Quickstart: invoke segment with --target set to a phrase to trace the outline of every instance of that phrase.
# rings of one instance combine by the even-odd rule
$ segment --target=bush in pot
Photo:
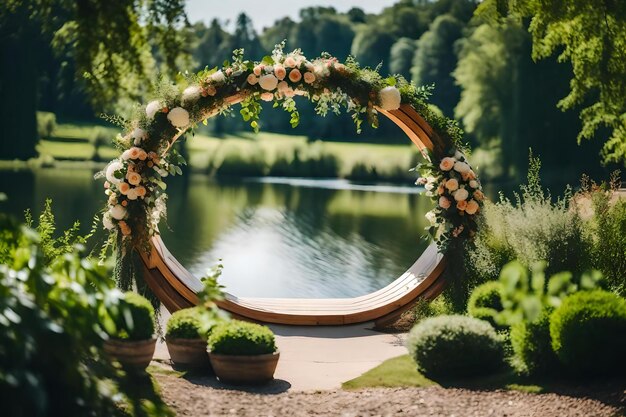
[[[208,339],[209,356],[214,370],[219,379],[225,382],[237,384],[247,383],[252,384],[261,383],[272,379],[279,359],[279,354],[275,342],[275,337],[271,330],[266,326],[235,320],[215,326]]]
[[[125,292],[120,299],[115,316],[115,332],[110,334],[110,338],[104,343],[104,349],[110,357],[119,361],[124,367],[139,370],[145,370],[152,358],[155,350],[156,340],[153,336],[155,329],[155,312],[153,306],[145,297],[133,292]]]
[[[186,368],[205,369],[211,367],[209,359],[207,355],[207,339],[212,326],[206,323],[203,307],[194,307],[176,311],[169,319],[166,326],[166,343],[172,361],[174,365]]]

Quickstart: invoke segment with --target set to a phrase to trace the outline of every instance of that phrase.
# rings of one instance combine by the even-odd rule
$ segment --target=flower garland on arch
[[[164,177],[183,174],[181,167],[185,162],[172,146],[185,133],[214,115],[228,113],[237,102],[241,105],[240,114],[258,132],[262,101],[270,102],[291,114],[291,126],[297,126],[300,117],[294,100],[294,96],[302,96],[312,101],[318,114],[325,115],[329,112],[339,114],[343,107],[351,116],[359,133],[365,119],[373,128],[378,126],[377,109],[396,110],[403,104],[410,104],[450,145],[450,156],[424,155],[429,162],[418,166],[419,170],[428,173],[427,179],[419,179],[417,183],[426,187],[428,193],[434,195],[433,189],[437,186],[438,207],[426,215],[433,225],[428,229],[443,251],[451,238],[470,236],[475,228],[474,216],[478,212],[481,199],[480,187],[471,188],[476,176],[462,155],[462,133],[455,122],[442,116],[428,106],[430,88],[413,86],[401,76],[381,77],[376,69],[362,68],[350,57],[344,64],[327,54],[312,60],[307,59],[299,49],[285,54],[283,42],[259,62],[245,61],[242,50],[233,51],[233,62],[225,62],[222,68],[206,69],[194,75],[188,75],[180,87],[170,86],[163,91],[160,97],[137,109],[135,116],[129,121],[123,121],[124,135],[118,135],[114,142],[122,154],[95,177],[105,177],[104,187],[108,200],[103,212],[102,223],[110,234],[103,253],[112,245],[117,247],[121,254],[130,253],[132,247],[148,250],[150,238],[158,233],[158,224],[166,215],[166,186]],[[456,201],[457,213],[451,212],[452,198]]]

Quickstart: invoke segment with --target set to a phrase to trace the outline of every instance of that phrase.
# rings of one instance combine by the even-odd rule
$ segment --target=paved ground
[[[371,330],[372,324],[335,327],[309,327],[272,325],[281,355],[275,377],[294,391],[319,390],[327,390],[341,388],[341,383],[354,378],[390,358],[402,355],[407,352],[404,346],[404,334],[386,334]],[[168,360],[169,356],[165,344],[158,343],[155,359]]]

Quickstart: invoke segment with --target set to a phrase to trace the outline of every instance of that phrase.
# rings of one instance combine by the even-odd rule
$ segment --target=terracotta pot
[[[209,357],[207,355],[207,341],[201,338],[192,339],[172,338],[167,338],[166,343],[172,362],[177,366],[196,369],[211,369],[211,365]]]
[[[155,351],[156,339],[143,340],[139,341],[131,341],[119,339],[110,339],[105,341],[103,347],[106,354],[112,359],[119,361],[124,367],[136,370],[145,370],[152,359]]]
[[[230,355],[209,353],[210,360],[216,375],[223,382],[234,384],[259,384],[268,381],[272,379],[280,356],[279,352],[269,354],[244,356],[240,355]]]

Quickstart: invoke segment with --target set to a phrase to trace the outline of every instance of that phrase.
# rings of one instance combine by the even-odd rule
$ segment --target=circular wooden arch
[[[293,325],[343,325],[374,321],[378,327],[391,323],[421,299],[432,299],[441,293],[445,285],[442,275],[446,261],[444,255],[438,252],[434,242],[425,251],[407,271],[386,287],[361,297],[334,299],[288,299],[266,298],[240,298],[228,293],[223,301],[217,302],[218,306],[241,319],[269,323]],[[150,252],[139,251],[144,267],[144,278],[148,285],[170,312],[194,306],[198,303],[196,292],[202,289],[202,283],[182,266],[167,249],[161,237],[157,235],[150,240]],[[399,109],[387,111],[380,108],[375,109],[387,117],[402,129],[423,154],[428,150],[439,160],[452,145],[434,130],[412,106],[403,103]],[[226,101],[231,105],[240,102],[243,98],[239,94]]]

